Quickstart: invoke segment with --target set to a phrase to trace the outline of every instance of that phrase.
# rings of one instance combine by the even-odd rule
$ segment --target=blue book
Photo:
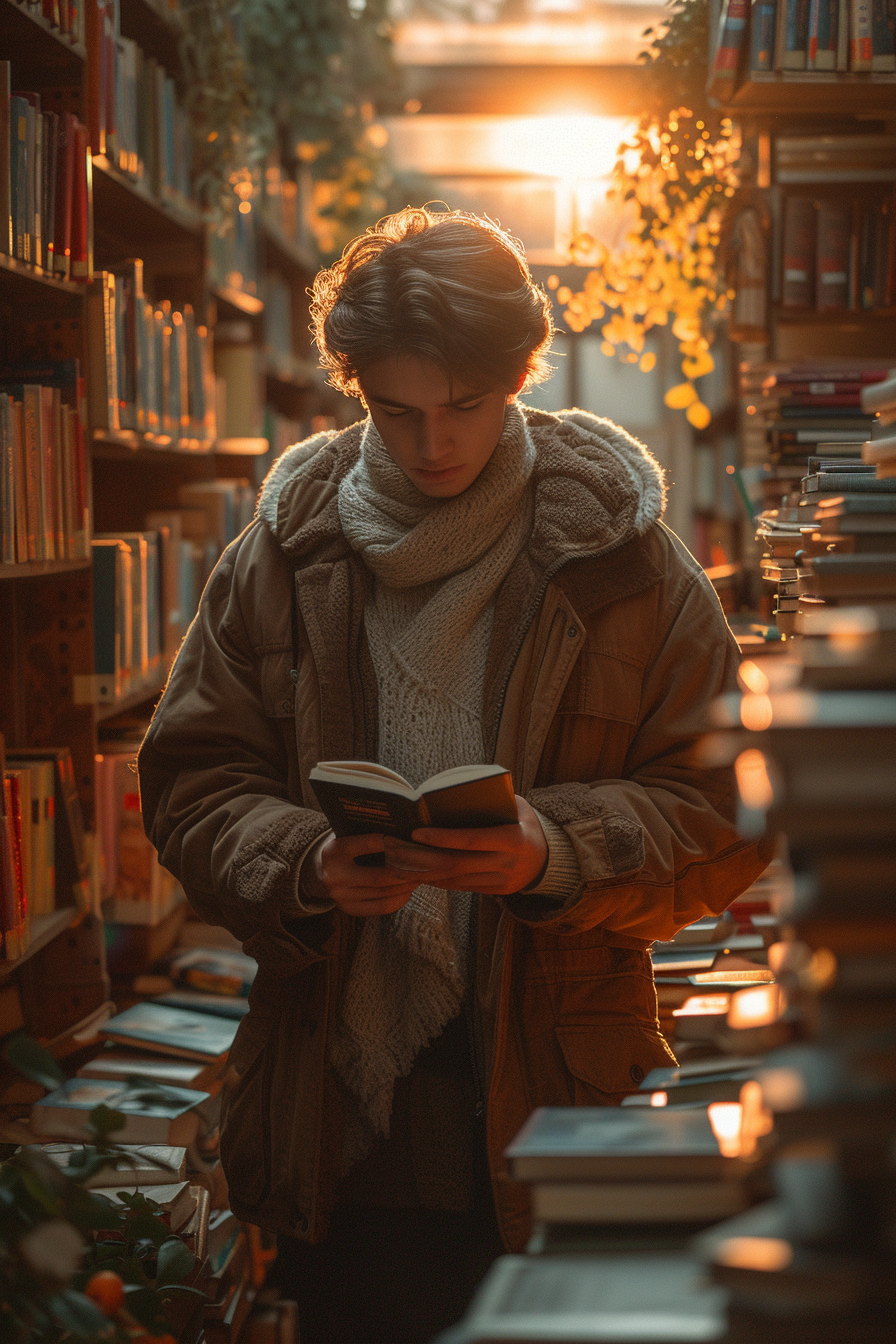
[[[751,11],[750,68],[752,72],[771,72],[773,68],[773,58],[777,0],[753,0]]]
[[[107,1039],[184,1058],[203,1060],[223,1060],[231,1047],[239,1025],[239,1021],[143,1001],[110,1019],[100,1033]]]
[[[209,1093],[177,1087],[156,1085],[151,1089],[113,1080],[74,1077],[32,1105],[31,1126],[35,1133],[71,1137],[85,1137],[90,1112],[101,1104],[125,1117],[125,1127],[115,1132],[116,1142],[143,1144],[161,1143],[182,1146],[191,1142],[199,1128],[199,1117],[193,1113],[195,1107],[208,1100]]]
[[[12,255],[20,260],[31,260],[31,239],[28,228],[28,181],[29,173],[28,150],[28,125],[29,105],[26,99],[14,94],[10,99],[10,208]]]

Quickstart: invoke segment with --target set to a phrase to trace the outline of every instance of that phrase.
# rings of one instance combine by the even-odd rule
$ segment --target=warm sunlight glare
[[[740,681],[746,690],[755,694],[766,695],[770,688],[769,679],[764,670],[753,660],[745,660],[740,667],[738,675]]]
[[[727,1012],[730,1004],[730,994],[709,994],[689,997],[681,1007],[673,1011],[673,1017],[683,1017],[713,1015],[719,1015]]]
[[[668,1094],[664,1091],[658,1091],[651,1094],[650,1101],[650,1106],[655,1108],[664,1107],[668,1104]]]
[[[755,810],[767,810],[774,800],[774,793],[765,756],[758,749],[750,748],[739,754],[735,762],[735,772],[739,793],[745,806]]]
[[[743,1108],[739,1102],[716,1102],[708,1106],[708,1116],[721,1153],[725,1157],[738,1157],[742,1148],[740,1144]]]
[[[715,1259],[718,1264],[732,1268],[773,1272],[780,1271],[788,1267],[793,1259],[793,1248],[790,1243],[782,1239],[750,1236],[739,1236],[725,1239],[719,1246],[715,1254]]]
[[[735,1029],[767,1026],[773,1024],[780,1018],[786,1007],[784,997],[778,985],[773,984],[753,987],[738,992],[732,996],[727,1018],[728,1026]]]
[[[517,172],[574,180],[580,178],[601,178],[609,175],[615,162],[618,148],[626,136],[630,123],[623,118],[571,113],[560,113],[552,115],[508,118],[497,121],[491,130],[490,159]]]

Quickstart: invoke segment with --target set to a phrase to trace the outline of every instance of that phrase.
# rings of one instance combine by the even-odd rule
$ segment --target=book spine
[[[55,220],[57,171],[60,125],[61,120],[55,112],[44,113],[44,142],[45,150],[43,180],[44,203],[43,214],[45,260],[44,265],[48,273],[55,274]]]
[[[0,855],[6,877],[2,885],[3,903],[0,918],[2,925],[3,951],[4,959],[13,960],[21,954],[19,934],[19,913],[25,900],[21,840],[21,816],[17,783],[5,770],[3,776],[4,813],[4,855]]]
[[[783,59],[782,64],[784,70],[805,70],[807,63],[808,31],[809,21],[809,0],[784,0],[785,8],[785,26]]]
[[[837,13],[837,35],[835,69],[839,72],[847,72],[849,65],[850,0],[838,0]]]
[[[871,0],[871,69],[876,72],[887,73],[896,72],[896,11],[891,0]]]
[[[91,278],[90,218],[89,157],[87,128],[76,120],[74,124],[73,196],[72,208],[70,278],[87,284]]]
[[[812,8],[810,14],[809,49],[808,68],[818,70],[833,71],[836,65],[837,43],[838,0],[812,0]]]
[[[851,0],[850,11],[850,28],[849,69],[855,72],[870,72],[872,67],[871,20],[871,0]]]
[[[776,0],[753,0],[751,8],[750,59],[750,70],[757,73],[770,72],[773,68],[775,22],[776,14]]]
[[[54,237],[54,265],[56,274],[62,278],[69,278],[71,263],[71,230],[73,210],[74,158],[76,148],[75,117],[67,112],[60,120],[60,142],[57,157],[56,207]]]
[[[784,206],[782,303],[786,306],[812,306],[814,299],[814,263],[816,227],[814,202],[811,198],[788,196]]]
[[[28,223],[27,205],[28,201],[27,185],[28,177],[28,105],[26,100],[14,94],[10,100],[10,159],[11,231],[12,245],[10,254],[19,260],[30,261],[31,245]]]
[[[834,201],[823,200],[819,204],[817,215],[816,282],[816,305],[819,311],[846,308],[848,303],[850,247],[852,218],[851,206]]]
[[[10,111],[11,101],[11,68],[9,60],[1,60],[0,65],[0,254],[13,255],[11,196],[11,170],[12,156]]]
[[[56,446],[54,442],[54,425],[53,387],[41,386],[39,390],[39,412],[42,484],[42,519],[45,559],[61,559],[56,530],[57,503],[56,498],[58,487]]]

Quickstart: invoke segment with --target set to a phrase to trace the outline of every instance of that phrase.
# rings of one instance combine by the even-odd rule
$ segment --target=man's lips
[[[414,469],[415,473],[431,481],[435,481],[445,479],[449,479],[458,472],[462,470],[462,463],[451,467],[433,470],[420,468]]]

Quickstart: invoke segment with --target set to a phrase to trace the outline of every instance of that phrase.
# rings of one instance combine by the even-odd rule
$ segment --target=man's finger
[[[521,839],[521,831],[519,825],[515,825],[464,829],[422,828],[415,830],[412,834],[413,841],[419,844],[458,851],[489,851],[500,853],[519,848]]]

